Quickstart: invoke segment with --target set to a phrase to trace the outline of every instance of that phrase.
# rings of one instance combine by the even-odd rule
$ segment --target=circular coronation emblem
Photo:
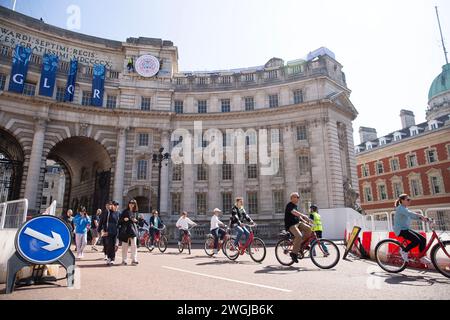
[[[160,66],[160,64],[157,58],[151,55],[142,55],[136,60],[135,65],[135,69],[139,75],[143,76],[144,77],[151,77],[158,73]]]

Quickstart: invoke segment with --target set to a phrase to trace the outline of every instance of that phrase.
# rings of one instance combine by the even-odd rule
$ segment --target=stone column
[[[283,145],[284,153],[285,177],[285,201],[290,201],[289,197],[292,192],[298,192],[297,182],[298,170],[297,159],[296,155],[294,151],[294,146],[293,129],[291,125],[289,125],[284,128],[283,133]]]
[[[212,212],[214,208],[219,207],[220,209],[221,204],[220,189],[219,182],[221,169],[221,165],[215,164],[211,164],[210,166],[209,164],[208,186],[208,207],[209,213],[208,211],[207,215]]]
[[[41,172],[41,168],[43,167],[43,160],[42,158],[46,127],[46,120],[44,119],[38,118],[35,124],[35,130],[30,158],[29,163],[24,194],[24,198],[28,199],[29,205],[29,210],[33,212],[39,210],[40,206],[37,202],[37,196],[38,192],[39,180]]]
[[[194,173],[193,154],[193,150],[195,141],[192,140],[192,145],[190,145],[191,151],[191,159],[187,159],[185,154],[184,157],[185,157],[183,167],[184,165],[183,172],[183,185],[182,206],[181,211],[186,211],[191,214],[195,212],[195,202],[194,177]]]
[[[164,215],[168,214],[169,203],[169,161],[164,160],[162,164],[161,173],[161,187],[160,210],[160,214],[164,214]],[[161,145],[164,149],[163,153],[170,153],[169,144],[169,131],[163,131],[161,137]]]
[[[245,172],[246,165],[244,164],[235,164],[234,166],[233,181],[233,185],[234,193],[232,201],[233,199],[233,204],[236,197],[240,196],[244,198],[245,199],[246,198],[245,189],[245,176],[246,170]]]
[[[129,128],[119,128],[118,132],[117,145],[116,163],[114,177],[114,184],[113,199],[119,202],[122,208],[124,204],[123,201],[124,179],[125,164],[126,146],[126,132]]]

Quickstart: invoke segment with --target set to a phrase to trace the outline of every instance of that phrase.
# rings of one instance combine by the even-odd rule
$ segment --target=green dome
[[[434,80],[431,86],[429,93],[429,101],[436,96],[446,91],[450,91],[450,64],[447,64],[443,66],[443,70],[441,74]]]

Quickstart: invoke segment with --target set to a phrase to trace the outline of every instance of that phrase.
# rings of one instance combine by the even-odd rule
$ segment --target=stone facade
[[[286,63],[275,57],[262,67],[202,73],[178,71],[178,50],[171,41],[143,38],[130,38],[124,43],[79,34],[47,25],[33,19],[0,7],[2,36],[0,46],[0,75],[4,80],[0,93],[0,131],[14,138],[23,153],[23,166],[19,198],[28,197],[32,211],[40,208],[45,178],[46,160],[51,159],[60,164],[66,174],[63,209],[84,205],[93,211],[111,197],[123,203],[134,197],[144,213],[156,208],[159,171],[152,163],[152,158],[161,147],[170,152],[174,146],[172,134],[178,129],[194,130],[194,122],[201,122],[204,131],[213,128],[224,132],[228,129],[243,130],[279,129],[281,172],[275,175],[250,175],[248,164],[232,164],[230,179],[224,177],[221,164],[207,166],[206,180],[199,179],[198,164],[182,164],[180,177],[174,178],[175,165],[170,161],[162,165],[160,210],[165,220],[177,220],[178,209],[189,211],[194,220],[209,221],[209,212],[216,207],[223,208],[225,199],[243,196],[252,216],[257,220],[275,223],[281,222],[285,215],[274,207],[281,202],[285,205],[292,191],[301,192],[304,207],[313,202],[320,208],[336,208],[346,206],[344,187],[346,180],[356,187],[357,179],[352,122],[358,114],[349,99],[349,94],[341,64],[326,54],[309,61],[301,60]],[[27,81],[31,86],[39,83],[42,53],[51,49],[60,54],[60,67],[53,99],[34,94],[20,95],[7,91],[11,66],[12,39],[34,48]],[[108,70],[105,85],[104,108],[83,105],[83,92],[91,92],[92,64],[104,60]],[[69,57],[64,54],[75,51],[91,58],[80,61],[74,103],[59,102],[58,91],[65,88]],[[127,61],[131,56],[135,59],[142,54],[150,54],[161,60],[161,70],[154,78],[144,78],[126,69]],[[205,206],[206,215],[198,214],[199,208]]]

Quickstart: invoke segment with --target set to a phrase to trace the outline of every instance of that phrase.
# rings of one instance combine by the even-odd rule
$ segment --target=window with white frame
[[[278,99],[278,94],[273,94],[275,95],[269,95],[269,106],[270,108],[274,108],[279,106]]]
[[[172,180],[175,181],[181,181],[182,179],[182,173],[183,165],[181,164],[174,164],[172,168]]]
[[[303,91],[301,90],[295,90],[294,93],[294,104],[298,104],[303,103]]]
[[[254,110],[254,97],[246,97],[244,98],[245,104],[245,109],[246,111],[250,111]]]
[[[372,150],[373,149],[373,145],[372,142],[366,142],[366,150]]]
[[[417,197],[422,196],[422,186],[421,179],[416,177],[412,177],[414,178],[410,178],[410,193],[412,197]]]
[[[197,167],[197,180],[200,181],[207,181],[208,179],[208,166],[205,164],[198,164]]]
[[[230,99],[222,99],[221,102],[221,109],[223,113],[226,113],[231,111],[231,106]]]
[[[82,91],[82,99],[81,104],[84,106],[89,106],[91,105],[92,93],[93,92],[87,91]]]
[[[367,164],[363,164],[361,167],[362,175],[364,177],[368,177],[369,175],[369,166]]]
[[[139,133],[138,138],[138,146],[149,146],[149,134],[147,133]]]
[[[377,174],[379,174],[379,175],[384,173],[384,167],[383,162],[379,161],[380,162],[377,162],[376,166],[377,170]]]
[[[394,140],[395,141],[399,141],[403,138],[402,137],[401,133],[397,132],[396,133],[395,132],[393,136]]]
[[[307,129],[305,125],[299,125],[301,126],[297,126],[297,140],[301,140],[303,141],[307,140]]]
[[[387,194],[386,185],[384,184],[379,184],[378,187],[378,197],[380,201],[387,200]]]
[[[230,192],[223,192],[222,195],[222,208],[223,214],[230,214],[233,206],[232,193]]]
[[[434,130],[438,129],[438,122],[435,120],[433,120],[429,122],[429,130]]]
[[[255,215],[258,214],[258,192],[247,192],[247,205],[248,211],[247,213],[251,215]]]
[[[197,214],[200,215],[205,215],[207,210],[207,193],[196,193],[196,200]]]
[[[33,96],[35,95],[36,85],[37,84],[25,82],[23,92],[23,94],[29,96]]]
[[[438,161],[437,152],[435,149],[431,149],[426,151],[427,155],[427,160],[429,164],[430,162],[430,164]]]
[[[275,213],[283,213],[285,208],[284,207],[284,194],[283,190],[275,190],[277,191],[273,191],[273,200]]]
[[[410,131],[410,136],[415,136],[419,134],[419,132],[418,127],[414,126],[409,129]]]
[[[247,178],[250,179],[257,179],[258,177],[258,168],[256,164],[249,164],[247,167]]]
[[[207,100],[198,100],[198,113],[207,113]]]
[[[147,178],[148,164],[148,160],[140,160],[138,161],[137,170],[137,180],[146,180]]]
[[[394,158],[390,160],[391,167],[391,171],[398,171],[400,168],[399,164],[399,160],[396,158]]]
[[[394,181],[392,184],[393,188],[394,198],[398,198],[400,195],[404,193],[403,190],[403,186],[402,182],[398,181]]]
[[[363,188],[364,192],[364,198],[366,202],[370,202],[373,201],[372,190],[370,186],[367,186]]]
[[[432,194],[435,195],[440,194],[444,192],[444,187],[442,181],[442,177],[437,173],[431,173],[433,174],[429,174],[429,179],[431,191]]]
[[[386,145],[387,141],[386,142],[386,138],[380,138],[379,141],[379,145],[382,146],[382,145]]]
[[[302,175],[308,174],[310,171],[310,167],[309,156],[305,155],[301,155],[298,159],[299,159],[299,174]]]
[[[150,111],[151,107],[151,97],[141,97],[141,110],[146,111]]]
[[[172,215],[179,215],[181,212],[181,193],[171,193],[171,209]]]
[[[183,112],[183,101],[181,100],[175,100],[174,105],[175,113],[180,114],[184,113]]]
[[[416,167],[418,165],[417,158],[416,154],[409,154],[408,156],[407,154],[407,158],[408,166],[409,168]]]
[[[117,105],[117,95],[109,95],[109,94],[107,95],[106,108],[112,109],[115,109]]]

